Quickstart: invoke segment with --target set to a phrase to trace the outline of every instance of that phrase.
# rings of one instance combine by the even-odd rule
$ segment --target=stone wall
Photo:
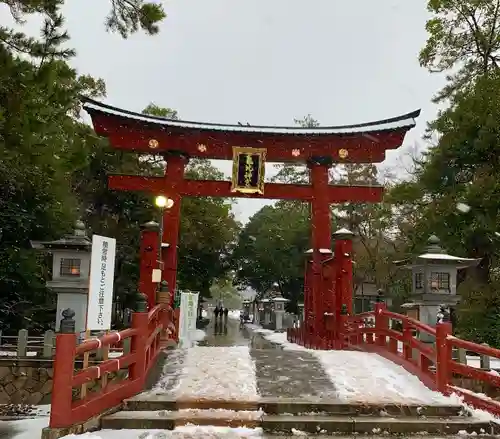
[[[49,360],[43,360],[2,358],[0,361],[0,404],[5,404],[9,403],[18,404],[22,403],[27,404],[46,404],[50,402],[50,396],[52,389],[53,365],[53,361]]]
[[[49,404],[51,400],[53,369],[53,360],[46,360],[7,358],[0,358],[0,404],[30,404],[34,405],[43,404]],[[122,370],[108,374],[107,382],[110,383],[123,380],[127,377],[128,369],[124,368]],[[98,379],[88,384],[88,392],[94,392],[100,389],[101,383]],[[78,399],[80,394],[80,389],[73,389],[73,395],[74,399]],[[82,366],[81,361],[77,361],[75,367],[79,370]],[[91,359],[90,364],[95,364]]]

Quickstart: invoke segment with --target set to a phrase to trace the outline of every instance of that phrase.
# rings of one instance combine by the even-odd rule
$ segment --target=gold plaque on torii
[[[265,164],[267,149],[263,148],[239,147],[234,146],[233,149],[233,162],[232,183],[231,192],[264,194]]]

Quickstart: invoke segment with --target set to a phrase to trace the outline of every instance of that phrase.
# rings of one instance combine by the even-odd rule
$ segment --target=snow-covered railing
[[[466,402],[478,408],[486,410],[500,416],[500,402],[493,399],[483,394],[478,394],[451,384],[451,376],[457,375],[475,380],[489,385],[496,389],[500,389],[500,375],[495,370],[491,370],[489,366],[491,359],[500,359],[500,350],[484,345],[474,343],[449,335],[446,337],[446,349],[449,353],[448,370],[449,379],[448,388],[448,393],[455,393],[463,397]],[[452,353],[458,349],[473,352],[483,356],[485,365],[487,370],[477,368],[460,362],[453,358]]]
[[[88,339],[77,346],[77,334],[57,334],[56,343],[50,424],[50,428],[64,428],[83,422],[120,404],[123,400],[143,391],[147,374],[154,364],[160,349],[160,339],[175,330],[171,320],[172,310],[168,304],[159,304],[149,312],[137,312],[132,314],[131,328],[118,332],[111,332],[98,338]],[[87,357],[92,351],[107,349],[125,341],[130,340],[130,351],[117,358],[106,359],[97,364],[91,364],[75,372],[75,360]],[[99,385],[92,389],[87,389],[87,385],[97,381]],[[115,374],[113,382],[108,382],[109,374]]]
[[[500,402],[486,396],[453,385],[453,377],[460,375],[500,389],[500,375],[494,370],[485,370],[465,364],[454,358],[453,352],[474,352],[481,356],[483,365],[487,365],[491,359],[500,361],[500,350],[453,337],[451,323],[447,322],[438,323],[435,328],[407,316],[387,311],[385,303],[377,303],[374,311],[349,317],[346,330],[348,347],[377,353],[401,365],[416,375],[429,387],[446,394],[456,393],[472,406],[500,415]]]

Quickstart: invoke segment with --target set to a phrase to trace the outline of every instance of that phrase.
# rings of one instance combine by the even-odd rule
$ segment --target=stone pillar
[[[153,269],[157,269],[157,263],[159,240],[158,234],[159,232],[159,224],[155,222],[151,221],[142,226],[140,248],[140,266],[139,291],[146,296],[149,309],[153,308],[156,304],[156,294],[157,286],[152,280]]]
[[[265,299],[262,301],[264,305],[264,325],[267,326],[271,324],[271,309],[269,299]]]
[[[285,313],[285,303],[289,300],[282,298],[284,297],[275,297],[273,300],[274,305],[275,319],[275,331],[280,332],[284,331],[283,325],[283,321]]]
[[[300,326],[302,326],[302,324],[304,321],[304,303],[299,303],[298,306],[298,319],[300,323]]]
[[[260,315],[261,311],[262,304],[260,300],[257,300],[253,303],[255,303],[254,314],[254,324],[259,325],[260,325],[261,321]]]

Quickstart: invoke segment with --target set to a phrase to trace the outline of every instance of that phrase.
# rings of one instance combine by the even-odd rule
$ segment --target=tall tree
[[[458,92],[473,86],[477,78],[499,68],[500,56],[500,0],[428,0],[428,9],[432,16],[427,22],[426,26],[428,37],[425,47],[421,50],[419,59],[422,66],[436,72],[449,72],[455,69],[454,73],[448,75],[448,85],[435,97],[437,102],[454,96]]]
[[[303,283],[305,258],[304,253],[309,247],[309,221],[310,217],[308,207],[303,203],[292,205],[280,201],[274,206],[266,206],[254,215],[246,225],[240,234],[237,247],[232,255],[232,259],[237,271],[236,281],[243,286],[250,286],[261,294],[271,288],[273,284],[277,282],[284,297],[290,299],[292,307],[295,307],[303,291]]]

